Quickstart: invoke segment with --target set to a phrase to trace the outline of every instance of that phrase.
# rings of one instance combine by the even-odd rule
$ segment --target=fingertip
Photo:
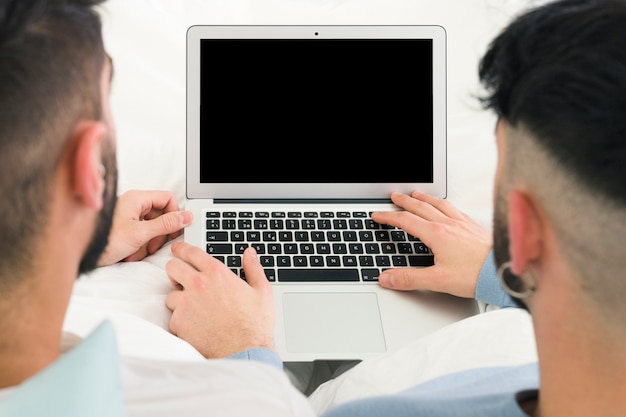
[[[176,252],[183,244],[183,242],[179,241],[177,242],[173,242],[171,246],[171,252]]]
[[[390,197],[392,201],[395,201],[404,194],[401,193],[396,191],[392,191],[394,192],[391,192]]]
[[[412,197],[411,194],[407,193],[394,192],[391,197],[392,202],[397,205],[403,208],[404,208],[406,204],[410,201]]]
[[[386,288],[391,288],[391,289],[395,288],[395,279],[392,273],[388,271],[386,271],[381,273],[378,279],[380,285]]]
[[[258,258],[258,255],[255,249],[249,246],[244,253],[244,268],[248,282],[251,286],[256,287],[262,286],[266,284],[269,285],[267,278]]]
[[[244,251],[244,255],[250,260],[253,261],[258,264],[259,263],[258,258],[258,256],[257,252],[254,247],[249,247]]]
[[[186,227],[188,226],[192,223],[193,219],[193,213],[190,211],[183,210],[178,214],[180,215],[182,227]]]

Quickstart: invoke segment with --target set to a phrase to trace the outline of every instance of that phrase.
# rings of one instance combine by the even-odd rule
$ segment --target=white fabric
[[[0,389],[0,416],[64,416],[68,417],[89,416],[129,417],[216,416],[266,416],[271,417],[286,416],[310,417],[315,415],[308,401],[291,383],[283,371],[272,366],[255,361],[227,359],[194,361],[136,358],[126,357],[120,361],[115,342],[115,334],[109,322],[103,322],[84,339],[73,346],[65,345],[64,355],[52,365],[16,388]]]
[[[122,263],[95,270],[89,274],[81,276],[75,284],[64,324],[64,330],[85,338],[102,320],[107,319],[112,321],[116,329],[119,348],[122,355],[149,358],[197,360],[203,360],[202,356],[190,345],[168,332],[170,312],[165,305],[165,298],[173,287],[165,271],[165,264],[172,256],[170,250],[170,241],[160,251],[140,262]]]
[[[538,2],[525,0],[304,0],[108,0],[102,7],[106,48],[114,61],[114,76],[111,100],[117,131],[120,192],[130,189],[165,189],[174,192],[181,205],[185,205],[185,32],[191,24],[440,24],[446,29],[448,38],[448,200],[487,228],[491,228],[493,174],[495,166],[494,117],[480,109],[474,95],[480,92],[477,80],[477,64],[489,41],[517,12]],[[164,304],[165,297],[171,287],[164,268],[171,255],[167,245],[156,254],[141,262],[121,264],[100,269],[80,279],[76,285],[65,324],[66,331],[85,337],[104,317],[112,320],[116,330],[120,352],[131,363],[135,358],[175,362],[159,370],[146,371],[145,376],[156,371],[189,389],[204,375],[176,374],[179,362],[198,362],[204,360],[191,346],[167,332],[169,313]],[[522,312],[499,311],[484,314],[453,325],[400,350],[363,363],[337,379],[322,386],[310,398],[317,411],[321,411],[331,404],[368,394],[390,392],[438,375],[470,367],[524,362],[534,359],[534,342],[528,319]],[[246,377],[252,385],[256,376],[268,386],[277,375],[264,375],[265,367],[230,365],[218,372],[249,372]],[[144,384],[137,382],[140,397],[151,398],[150,390],[160,385],[147,378]],[[177,396],[190,399],[182,388],[169,396],[173,408]],[[130,381],[140,381],[143,370],[130,370]],[[201,407],[203,398],[189,407]],[[261,410],[255,409],[251,415],[260,415]],[[192,364],[179,369],[195,369]],[[284,388],[282,381],[275,388]]]
[[[448,199],[487,228],[491,227],[492,183],[496,157],[493,115],[481,110],[474,95],[480,91],[477,76],[478,61],[492,37],[520,10],[533,5],[537,0],[229,0],[109,0],[102,6],[106,46],[114,61],[115,71],[112,94],[112,112],[117,125],[120,191],[131,189],[167,189],[173,191],[182,204],[185,199],[185,177],[186,55],[185,35],[188,27],[195,24],[441,24],[447,32],[448,144]]]
[[[315,415],[306,399],[290,382],[286,375],[279,370],[263,363],[230,359],[199,362],[179,361],[149,360],[138,358],[125,358],[123,362],[122,375],[127,410],[130,417],[163,417],[182,416],[186,417],[215,416],[300,416],[307,417]]]
[[[354,399],[398,392],[428,380],[453,372],[482,367],[517,365],[537,361],[533,330],[529,315],[524,310],[509,308],[480,314],[450,325],[432,334],[417,340],[398,350],[386,353],[380,357],[364,361],[338,377],[323,384],[308,397],[318,414],[335,405]]]

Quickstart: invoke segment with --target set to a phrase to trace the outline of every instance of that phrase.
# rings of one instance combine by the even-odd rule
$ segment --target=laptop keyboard
[[[239,276],[245,279],[242,263],[243,250],[252,245],[256,250],[268,280],[273,282],[376,282],[382,270],[397,267],[420,267],[433,265],[434,257],[431,250],[418,239],[397,228],[374,222],[367,211],[207,211],[206,216],[206,251],[227,265]]]

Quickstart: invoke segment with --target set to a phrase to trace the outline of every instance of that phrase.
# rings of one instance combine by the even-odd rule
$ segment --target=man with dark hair
[[[621,243],[626,237],[626,6],[623,0],[564,0],[543,5],[517,18],[494,39],[480,63],[479,76],[487,92],[481,102],[498,115],[496,136],[498,151],[493,232],[495,265],[490,254],[477,281],[472,269],[478,262],[457,263],[455,252],[461,247],[453,241],[481,242],[474,224],[446,202],[421,195],[394,195],[394,201],[407,210],[400,213],[379,213],[375,220],[405,228],[433,245],[437,264],[432,269],[392,270],[381,276],[381,285],[402,290],[426,288],[471,297],[475,296],[491,303],[506,304],[506,296],[488,287],[496,265],[502,285],[516,303],[528,309],[533,318],[539,363],[538,381],[535,366],[474,370],[433,381],[402,395],[370,400],[336,409],[328,416],[351,415],[407,415],[522,416],[622,416],[626,414],[626,278],[626,257]]]
[[[108,99],[113,64],[104,51],[94,1],[66,0],[1,0],[0,5],[0,174],[0,225],[3,235],[0,250],[0,415],[204,415],[312,415],[312,410],[280,370],[280,360],[272,349],[274,320],[271,289],[252,249],[243,256],[247,282],[236,278],[228,268],[201,250],[179,241],[171,246],[175,257],[166,268],[176,287],[166,300],[172,312],[171,330],[209,358],[256,359],[276,366],[251,361],[223,360],[184,363],[118,358],[112,325],[105,323],[66,353],[61,353],[62,324],[74,281],[79,272],[124,259],[139,259],[159,248],[168,237],[174,237],[192,220],[166,192],[127,193],[115,204],[115,140]],[[435,253],[435,266],[421,269],[390,269],[380,276],[380,285],[398,290],[427,289],[476,298],[501,306],[525,305],[533,316],[540,363],[508,368],[475,369],[438,378],[399,394],[358,400],[332,408],[326,416],[416,415],[439,416],[621,416],[626,414],[626,342],[622,242],[626,236],[626,171],[621,167],[626,155],[626,3],[620,0],[561,0],[538,7],[517,18],[493,42],[480,64],[480,77],[488,92],[482,102],[499,116],[496,131],[498,159],[494,221],[494,252],[487,232],[446,201],[421,194],[392,194],[392,200],[404,211],[375,213],[374,220],[397,226],[421,238]]]
[[[250,361],[215,361],[180,363],[119,357],[112,324],[105,322],[75,346],[63,338],[62,327],[74,283],[79,274],[121,260],[138,260],[160,248],[167,239],[177,237],[191,221],[191,214],[180,210],[171,192],[128,191],[116,202],[116,138],[108,102],[114,65],[104,49],[97,0],[0,0],[0,207],[0,392],[0,416],[70,416],[177,415],[313,415],[307,401],[291,384],[281,369]],[[239,335],[238,322],[232,321],[229,330]],[[254,351],[245,355],[254,359]]]
[[[626,3],[622,0],[562,0],[545,4],[518,17],[495,38],[481,61],[479,74],[487,93],[481,102],[498,115],[496,130],[498,161],[495,184],[494,252],[486,232],[447,201],[416,193],[411,196],[393,193],[392,200],[404,211],[374,213],[375,221],[399,227],[420,238],[435,252],[435,266],[418,269],[391,269],[380,275],[380,285],[399,290],[427,289],[475,298],[501,306],[522,305],[531,313],[535,330],[539,363],[508,368],[481,368],[442,377],[394,395],[355,400],[330,409],[324,417],[345,416],[569,416],[626,416],[626,278],[626,259],[622,245],[626,237]],[[200,349],[212,349],[201,342],[202,329],[184,325],[192,317],[203,324],[215,313],[198,302],[213,292],[215,274],[227,274],[199,250],[182,243],[172,247],[175,258],[167,268],[173,281],[184,286],[169,296],[168,305],[173,311],[171,329]]]

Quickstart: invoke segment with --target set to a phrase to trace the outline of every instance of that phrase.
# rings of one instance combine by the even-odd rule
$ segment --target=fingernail
[[[394,280],[393,276],[394,275],[389,272],[382,272],[379,277],[379,284],[384,287],[390,288],[394,288]]]
[[[193,216],[191,212],[187,211],[180,211],[179,214],[180,220],[182,225],[184,226],[188,226],[192,222],[193,218]]]

